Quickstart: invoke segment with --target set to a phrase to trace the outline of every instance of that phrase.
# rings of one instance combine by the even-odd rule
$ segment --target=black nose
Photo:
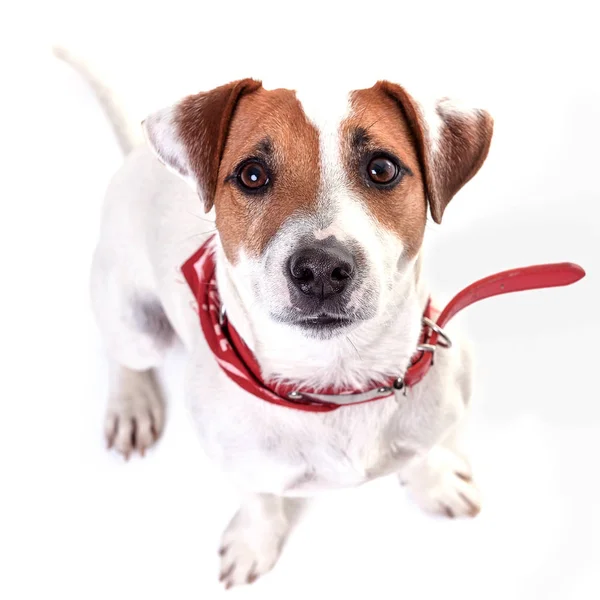
[[[344,291],[352,277],[355,267],[355,262],[353,256],[341,246],[324,248],[314,247],[301,249],[293,254],[289,261],[289,273],[291,281],[306,295],[324,299]]]

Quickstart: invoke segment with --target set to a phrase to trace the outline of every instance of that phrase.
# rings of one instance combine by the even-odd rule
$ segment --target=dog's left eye
[[[387,185],[395,181],[400,173],[399,167],[390,159],[384,156],[379,156],[372,158],[367,167],[367,174],[372,182],[379,185]]]
[[[267,172],[263,165],[258,162],[251,161],[243,165],[238,174],[237,177],[239,184],[245,189],[251,191],[256,191],[266,186],[269,182],[269,177]]]

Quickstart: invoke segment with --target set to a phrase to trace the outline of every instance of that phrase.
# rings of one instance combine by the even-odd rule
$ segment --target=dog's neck
[[[342,332],[329,339],[309,338],[305,333],[289,325],[277,322],[255,305],[242,300],[243,295],[235,284],[222,250],[217,247],[216,260],[219,293],[229,321],[256,356],[265,379],[290,381],[309,388],[350,388],[360,390],[372,383],[403,374],[416,350],[421,330],[421,320],[428,298],[427,292],[420,276],[420,257],[413,261],[407,269],[397,287],[397,300],[381,314],[360,324],[346,333]]]

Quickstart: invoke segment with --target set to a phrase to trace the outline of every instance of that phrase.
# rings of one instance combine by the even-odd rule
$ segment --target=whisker
[[[186,238],[179,240],[178,244],[179,243],[187,241],[193,238],[201,236],[210,234],[218,232],[217,231],[216,227],[215,229],[204,232],[196,233]]]
[[[368,109],[367,105],[362,111],[358,119],[360,121],[362,120],[365,114]]]
[[[346,336],[347,341],[349,342],[354,349],[359,359],[362,360],[362,359],[358,350],[355,345],[352,341],[349,336]]]
[[[382,119],[376,119],[374,122],[365,129],[365,132],[367,132],[377,123]]]
[[[208,219],[199,215],[196,214],[190,211],[186,210],[187,213],[196,218],[199,220],[209,223],[213,224],[216,222],[212,219]]]

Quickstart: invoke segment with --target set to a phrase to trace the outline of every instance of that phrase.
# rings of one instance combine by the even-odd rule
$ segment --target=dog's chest
[[[222,371],[200,335],[191,356],[186,385],[188,400],[205,452],[243,488],[258,492],[285,495],[309,495],[319,491],[356,486],[375,478],[396,472],[417,452],[432,446],[447,424],[426,380],[406,396],[400,393],[396,396],[353,406],[347,406],[328,413],[305,412],[268,403],[242,390]]]
[[[304,429],[282,432],[277,428],[266,429],[263,424],[262,435],[246,438],[245,450],[234,452],[227,451],[228,442],[224,448],[228,470],[234,473],[236,478],[243,480],[245,487],[252,486],[258,491],[295,496],[309,495],[317,492],[359,485],[394,469],[390,468],[391,456],[388,440],[384,440],[382,435],[368,429],[346,436],[343,429],[332,430],[327,427],[316,427],[311,432]]]
[[[399,409],[394,399],[381,400],[371,404],[343,408],[328,414],[307,413],[270,405],[251,397],[240,397],[236,394],[220,401],[229,403],[227,414],[219,408],[219,402],[198,398],[192,407],[205,449],[243,488],[265,493],[294,496],[312,495],[317,492],[356,486],[375,478],[395,472],[412,454],[405,449],[411,445],[397,429]]]
[[[315,439],[299,440],[295,449],[276,455],[264,456],[265,462],[286,466],[276,484],[279,494],[297,496],[311,495],[321,491],[357,486],[376,478],[397,471],[407,456],[400,450],[401,446],[396,446],[386,433],[384,428],[378,432],[367,428],[362,431],[360,435],[344,438],[339,430],[333,435],[326,436],[319,440]]]

